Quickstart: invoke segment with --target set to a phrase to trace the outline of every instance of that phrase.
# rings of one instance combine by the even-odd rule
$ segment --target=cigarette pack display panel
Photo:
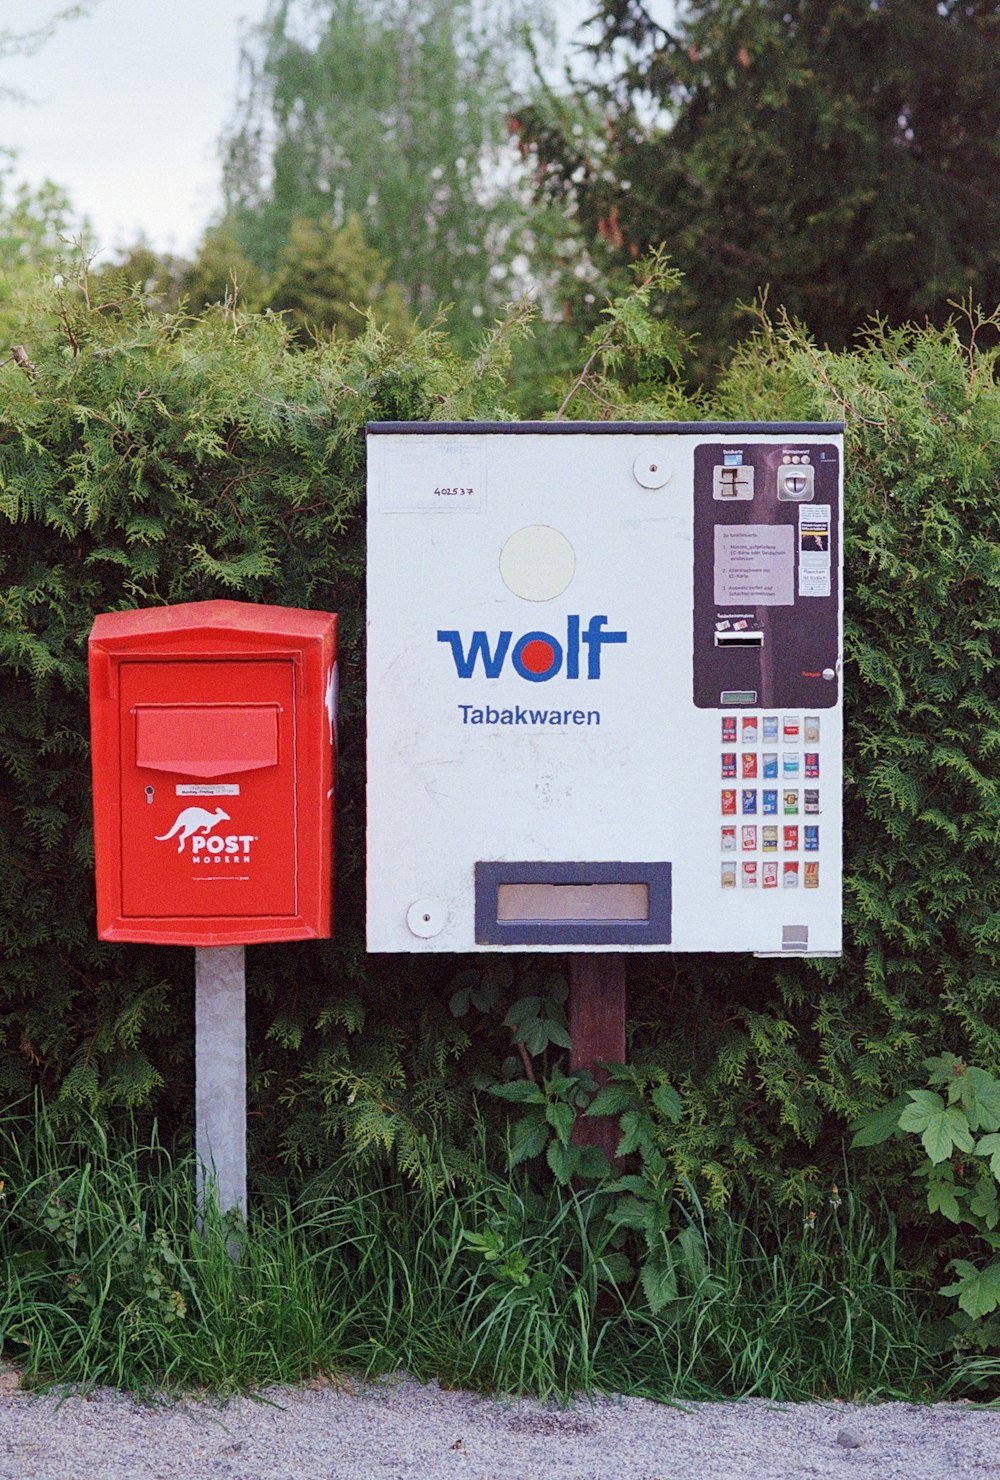
[[[368,546],[368,944],[374,951],[717,950],[838,952],[841,939],[840,860],[842,436],[837,424],[387,424],[369,427]],[[796,857],[807,847],[800,829],[788,868],[782,815],[798,830],[807,763],[810,788],[823,785],[823,851],[811,839],[808,893]]]

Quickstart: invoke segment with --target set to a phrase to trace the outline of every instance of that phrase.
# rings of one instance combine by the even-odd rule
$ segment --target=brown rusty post
[[[598,1067],[601,1062],[624,1063],[626,1042],[625,1028],[626,998],[625,955],[621,953],[574,953],[570,955],[569,1029],[572,1042],[570,1053],[570,1072],[588,1068],[600,1086],[607,1082],[607,1074]],[[572,1139],[576,1145],[598,1145],[612,1161],[620,1136],[617,1117],[604,1116],[589,1118],[581,1116],[576,1121]]]

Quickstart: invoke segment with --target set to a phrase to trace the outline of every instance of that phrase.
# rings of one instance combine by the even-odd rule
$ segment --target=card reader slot
[[[647,883],[530,883],[511,882],[498,884],[498,921],[549,922],[573,920],[649,920],[649,889]]]
[[[715,632],[715,645],[719,647],[764,647],[764,634],[760,631],[740,631],[738,632]]]

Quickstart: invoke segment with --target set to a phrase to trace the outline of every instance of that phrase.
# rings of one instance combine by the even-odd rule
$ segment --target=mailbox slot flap
[[[135,719],[135,764],[139,768],[204,778],[249,772],[278,764],[278,704],[183,704],[179,705],[136,705],[133,711]]]

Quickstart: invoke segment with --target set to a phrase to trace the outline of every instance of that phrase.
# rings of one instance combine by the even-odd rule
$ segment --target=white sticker
[[[176,784],[174,793],[178,796],[240,796],[240,784],[235,784],[197,783],[199,784]]]
[[[748,525],[716,525],[714,533],[714,599],[717,606],[751,602],[764,606],[792,605],[794,601],[794,541],[792,528],[787,525]]]
[[[485,448],[466,440],[451,441],[442,436],[418,442],[416,438],[403,438],[402,454],[384,463],[381,481],[381,504],[384,512],[427,512],[484,511],[486,504],[485,473]]]
[[[831,505],[811,505],[799,507],[799,582],[798,595],[803,596],[823,597],[831,595]]]

